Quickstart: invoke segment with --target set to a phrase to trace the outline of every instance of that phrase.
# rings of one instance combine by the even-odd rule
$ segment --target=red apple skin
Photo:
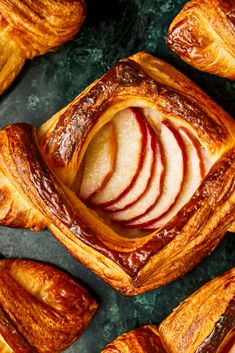
[[[202,179],[204,179],[208,173],[208,172],[212,165],[213,164],[211,159],[203,147],[200,143],[198,139],[185,127],[180,127],[180,130],[183,130],[189,137],[192,141],[193,144],[197,150],[200,157],[200,161],[201,161],[200,165],[201,169]]]
[[[192,145],[194,150],[193,153],[196,154],[196,160],[191,151],[187,152],[187,160],[189,163],[187,166],[183,185],[177,201],[174,205],[177,207],[177,202],[179,202],[178,208],[174,211],[174,207],[172,207],[162,216],[155,222],[145,229],[149,231],[154,231],[169,222],[189,200],[197,189],[201,183],[204,177],[204,167],[202,157],[201,149],[199,144],[194,136],[187,128],[183,127],[179,127],[178,131],[183,141],[187,145],[188,144]],[[196,176],[194,173],[194,179],[192,182],[192,175],[190,178],[190,170],[192,171],[191,167],[190,169],[190,161],[193,162],[194,168],[194,172],[197,171]],[[169,218],[169,212],[171,213],[173,209],[173,213]],[[185,194],[185,190],[187,190],[190,192]],[[184,203],[182,203],[181,196],[184,200]],[[187,147],[185,147],[185,151],[188,151]],[[186,195],[187,199],[185,201],[184,197]],[[166,219],[163,219],[165,215]],[[195,166],[198,165],[198,168]],[[190,189],[190,185],[192,189]],[[195,182],[197,185],[196,187]],[[189,175],[186,174],[189,173]]]
[[[202,179],[206,176],[206,172],[204,162],[204,158],[202,152],[202,148],[199,142],[189,130],[185,127],[180,127],[179,130],[182,130],[188,137],[192,142],[194,146],[197,151],[200,158],[200,167]]]
[[[182,175],[183,175],[181,183],[177,194],[175,198],[169,206],[165,212],[150,220],[141,223],[131,224],[133,221],[124,224],[126,225],[124,226],[134,229],[140,229],[151,228],[151,224],[152,224],[157,221],[160,217],[164,216],[175,204],[177,201],[183,186],[184,182],[184,178],[186,171],[187,162],[186,159],[187,157],[185,149],[184,144],[179,134],[173,124],[168,120],[165,120],[161,123],[164,124],[171,131],[175,138],[182,152],[183,160],[183,171]],[[146,216],[155,207],[156,203],[149,208],[149,210],[139,217],[134,220],[134,222],[138,221],[142,216]]]
[[[155,132],[145,117],[143,111],[138,108],[128,108],[133,112],[138,123],[141,134],[140,142],[142,146],[139,160],[137,160],[138,165],[135,173],[129,185],[115,198],[106,202],[100,203],[91,202],[90,198],[86,201],[90,207],[98,207],[109,213],[112,221],[123,225],[128,228],[152,231],[157,230],[150,227],[152,225],[163,217],[174,207],[178,200],[181,192],[184,186],[186,173],[187,173],[187,155],[183,140],[180,135],[180,131],[187,135],[197,152],[199,157],[201,175],[203,179],[206,175],[210,166],[210,162],[209,158],[204,151],[203,147],[191,131],[184,126],[177,127],[167,119],[161,122],[170,130],[182,152],[183,162],[183,175],[177,195],[172,199],[172,203],[169,202],[169,207],[160,214],[154,218],[141,222],[141,218],[145,216],[154,209],[163,191],[165,175],[165,170],[163,169],[160,179],[160,192],[156,194],[156,197],[148,208],[141,213],[141,207],[140,210],[140,214],[127,220],[123,220],[119,218],[115,219],[115,214],[122,211],[128,210],[128,208],[138,203],[147,191],[153,177],[153,173],[157,159],[156,155],[157,151],[160,151],[162,165],[164,165],[165,156],[164,155],[163,147]],[[145,189],[136,199],[123,207],[112,209],[108,209],[111,207],[129,193],[135,185],[141,172],[146,157],[147,149],[147,140],[151,135],[151,147],[154,157],[152,161],[151,170]],[[101,186],[97,191],[98,193],[106,184],[113,173],[107,176]],[[96,192],[92,194],[92,196],[97,193]],[[139,219],[141,223],[137,223]]]
[[[152,180],[155,176],[154,177],[154,172],[156,165],[157,162],[162,168],[160,175],[159,186],[158,193],[157,191],[156,196],[153,201],[151,205],[143,212],[140,209],[140,214],[127,220],[121,220],[119,217],[117,221],[114,214],[114,218],[113,222],[122,224],[125,226],[130,222],[134,221],[139,218],[147,214],[152,207],[157,202],[159,197],[160,197],[164,183],[165,174],[164,163],[165,158],[164,155],[163,148],[161,142],[157,137],[155,133],[153,134],[155,135],[154,144],[155,156],[157,156],[155,159],[155,163],[153,164],[152,171],[152,176],[150,180],[150,185],[152,181]],[[130,206],[134,205],[140,201],[142,197],[144,197],[146,192],[148,191],[148,187],[145,192],[139,200],[138,200]]]
[[[130,108],[135,115],[137,121],[139,125],[142,136],[142,149],[140,155],[138,166],[134,176],[129,184],[124,191],[121,192],[119,196],[114,199],[108,201],[103,203],[99,203],[99,204],[93,201],[90,205],[92,207],[97,207],[105,209],[107,207],[120,200],[132,187],[138,177],[143,165],[145,154],[145,150],[147,139],[147,125],[146,120],[139,108]]]
[[[152,149],[153,158],[147,183],[145,188],[139,196],[133,201],[127,204],[123,207],[118,208],[117,206],[114,210],[107,208],[106,209],[108,212],[116,214],[115,213],[115,212],[122,211],[128,209],[128,208],[139,200],[148,188],[149,184],[150,184],[152,175],[153,175],[153,171],[156,161],[156,137],[155,133],[150,125],[150,124],[147,123],[147,138],[149,138],[151,140],[150,145],[151,151]],[[132,188],[128,191],[130,192],[135,185],[137,181],[137,178],[134,184],[133,182]],[[146,158],[147,152],[147,143],[146,146],[145,157],[143,158]],[[128,194],[126,193],[124,196],[125,196]]]

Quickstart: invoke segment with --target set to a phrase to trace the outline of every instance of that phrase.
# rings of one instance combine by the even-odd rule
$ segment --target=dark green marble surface
[[[20,75],[9,89],[0,99],[0,127],[13,122],[20,121],[30,122],[38,126],[54,113],[64,106],[96,78],[108,70],[118,59],[143,50],[147,51],[173,64],[197,83],[229,113],[234,115],[235,109],[235,84],[227,80],[201,73],[185,64],[170,51],[165,44],[165,38],[170,22],[186,1],[177,0],[89,0],[88,5],[88,17],[81,31],[74,40],[66,44],[54,53],[50,53],[27,63]],[[68,253],[47,231],[36,233],[24,230],[10,229],[2,227],[0,231],[0,256],[5,257],[22,257],[47,261],[67,271],[91,290],[100,304],[100,308],[93,322],[78,341],[65,352],[74,353],[98,353],[104,345],[123,332],[138,326],[149,323],[160,323],[171,311],[178,304],[202,284],[233,266],[235,262],[235,234],[228,234],[218,248],[198,266],[186,276],[164,287],[143,295],[131,298],[126,298],[116,292],[90,271],[86,269],[71,257]]]

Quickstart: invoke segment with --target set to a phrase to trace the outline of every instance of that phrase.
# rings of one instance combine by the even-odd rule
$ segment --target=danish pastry
[[[205,285],[193,294],[174,310],[161,324],[159,329],[152,325],[136,329],[119,337],[105,348],[101,353],[200,353],[233,353],[235,348],[235,269],[232,269],[223,275],[213,280]]]
[[[235,4],[234,0],[190,0],[183,8],[173,21],[168,31],[167,43],[173,51],[175,51],[184,61],[198,69],[206,72],[234,80],[235,78],[235,24],[234,20],[235,16]]]
[[[134,295],[163,285],[186,273],[217,246],[234,220],[235,200],[235,134],[235,123],[222,109],[194,84],[170,65],[145,53],[140,53],[118,63],[112,70],[96,81],[72,102],[37,129],[27,124],[13,124],[0,131],[0,224],[15,227],[24,227],[36,230],[48,227],[53,234],[74,256],[115,288],[127,295]]]
[[[45,264],[27,260],[0,260],[0,352],[4,353],[19,352],[27,353],[36,352],[44,353],[59,352],[65,349],[75,341],[82,333],[96,312],[97,304],[87,291],[62,272],[50,266]]]
[[[41,55],[56,48],[72,38],[77,33],[80,28],[85,16],[85,4],[84,0],[65,0],[61,1],[51,0],[36,0],[38,1],[27,0],[23,1],[19,0],[0,0],[0,94],[6,90],[20,71],[24,64],[26,59],[32,59],[36,56]]]

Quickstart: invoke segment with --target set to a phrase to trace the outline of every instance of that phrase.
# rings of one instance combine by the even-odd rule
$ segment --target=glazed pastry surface
[[[79,285],[62,272],[50,266],[45,264],[27,260],[0,260],[0,351],[5,353],[12,352],[20,353],[43,352],[61,352],[74,342],[82,333],[94,315],[97,308],[97,304],[84,288]]]
[[[129,332],[119,337],[114,341],[105,347],[105,349],[100,353],[134,353],[132,352],[139,353],[167,353],[163,346],[161,341],[160,334],[157,328],[153,325],[149,325]]]
[[[182,303],[163,321],[158,329],[154,326],[146,326],[129,332],[119,337],[107,346],[101,353],[158,353],[232,353],[235,346],[234,332],[235,328],[235,269],[232,269],[221,276],[214,279],[202,287],[194,293]]]
[[[36,1],[30,0],[23,1],[17,0],[0,0],[0,53],[0,94],[6,90],[20,71],[24,64],[26,59],[32,59],[36,56],[41,55],[56,48],[74,37],[82,25],[85,15],[85,2],[82,0],[68,0],[58,1],[40,0]]]
[[[164,338],[164,343],[171,353],[182,352],[189,353],[193,352],[200,353],[211,352],[222,353],[224,348],[224,341],[230,336],[230,343],[235,343],[233,338],[230,335],[235,328],[235,268],[214,279],[195,292],[173,311],[161,324],[159,328],[161,334]]]
[[[173,21],[169,29],[167,40],[167,44],[185,61],[196,68],[203,71],[234,80],[235,76],[235,4],[233,0],[190,0],[183,8]]]
[[[28,228],[38,230],[48,227],[54,236],[71,252],[73,256],[100,276],[117,290],[127,295],[134,295],[163,285],[177,278],[187,272],[216,247],[234,220],[235,123],[222,109],[194,84],[170,65],[145,53],[140,53],[118,63],[112,70],[96,81],[71,103],[55,115],[38,129],[26,124],[16,124],[8,126],[0,132],[0,223],[7,226]],[[119,153],[120,147],[114,148],[114,153],[107,159],[107,154],[115,144],[116,137],[126,144],[118,158],[120,167],[125,149],[129,153],[128,141],[131,140],[131,148],[142,157],[142,151],[150,146],[143,137],[144,133],[152,141],[163,143],[166,136],[171,137],[173,145],[178,148],[178,157],[185,169],[165,167],[165,179],[170,183],[173,178],[169,171],[176,172],[182,177],[180,190],[185,190],[190,183],[185,181],[185,175],[190,176],[190,168],[184,156],[189,146],[197,161],[202,154],[203,167],[198,169],[204,171],[198,176],[199,181],[185,198],[175,195],[168,205],[169,209],[158,218],[160,200],[170,196],[160,186],[160,194],[154,205],[154,214],[146,221],[146,214],[141,216],[142,225],[125,224],[108,219],[109,210],[97,208],[79,197],[81,183],[87,163],[92,166],[93,161],[86,156],[90,148],[94,149],[96,137],[104,142],[100,152],[106,166],[103,171],[105,183],[124,179],[115,170],[112,158]],[[157,166],[164,165],[171,152],[165,148],[159,147],[154,155],[158,158]],[[182,132],[191,138],[192,143],[183,148],[183,143],[178,135]],[[132,172],[131,179],[125,184],[126,190],[137,182],[136,175]],[[134,127],[137,134],[127,134],[129,127]],[[138,165],[148,165],[140,157]],[[107,195],[108,183],[102,195]],[[147,191],[150,185],[146,178]],[[164,155],[160,164],[160,155]],[[120,191],[116,185],[115,192]]]

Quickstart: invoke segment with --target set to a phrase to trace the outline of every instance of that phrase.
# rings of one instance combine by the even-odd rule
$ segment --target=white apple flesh
[[[85,162],[83,176],[79,196],[82,200],[86,200],[90,197],[100,189],[107,183],[113,172],[115,163],[116,151],[116,145],[114,128],[112,123],[108,123],[97,133],[90,143],[87,150],[85,158]]]
[[[152,117],[152,110],[133,108],[127,108],[117,113],[110,122],[98,131],[88,147],[81,171],[81,177],[80,198],[85,201],[98,212],[105,221],[115,228],[124,226],[127,232],[137,229],[146,233],[157,229],[163,226],[173,218],[191,198],[208,172],[213,162],[191,129],[185,126],[181,126],[177,120],[165,120],[161,114],[157,113]],[[154,130],[150,124],[154,124]]]
[[[126,208],[138,200],[147,188],[151,178],[152,172],[155,157],[155,147],[154,145],[155,141],[155,137],[154,132],[148,124],[147,129],[147,139],[145,155],[144,159],[143,166],[133,186],[121,199],[105,209],[111,211],[117,211],[122,210]]]
[[[201,160],[201,156],[194,138],[187,129],[183,128],[178,129],[184,144],[186,153],[186,171],[183,186],[178,198],[176,202],[172,208],[161,218],[144,229],[154,230],[164,225],[172,219],[178,212],[190,199],[197,189],[201,183],[203,176],[203,160]]]
[[[116,212],[112,215],[112,220],[119,222],[125,222],[136,219],[142,215],[156,202],[158,198],[161,193],[162,184],[164,173],[164,163],[162,149],[158,140],[157,136],[155,134],[153,149],[154,147],[154,153],[155,155],[151,179],[147,189],[146,190],[139,200],[124,210]]]
[[[179,134],[172,124],[167,121],[163,121],[161,127],[161,131],[160,138],[164,153],[165,167],[165,175],[163,184],[163,188],[161,194],[156,203],[152,206],[148,212],[134,221],[126,223],[126,226],[131,227],[142,229],[153,223],[169,210],[175,202],[181,191],[185,174],[185,168],[186,160],[185,152],[182,140]]]
[[[115,167],[111,177],[102,189],[100,189],[95,195],[91,197],[91,203],[96,206],[102,207],[106,207],[115,202],[127,192],[129,191],[137,178],[142,168],[146,143],[146,124],[145,120],[139,112],[135,109],[126,109],[116,114],[112,121],[115,131],[117,145],[117,149]]]

